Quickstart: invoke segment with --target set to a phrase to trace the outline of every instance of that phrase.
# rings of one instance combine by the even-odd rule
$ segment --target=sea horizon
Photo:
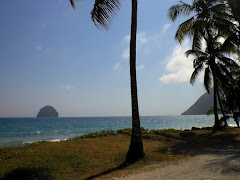
[[[35,117],[33,118],[29,117],[25,118],[0,118],[0,147],[13,146],[20,146],[25,144],[34,142],[39,141],[57,141],[66,140],[73,137],[93,132],[104,130],[114,130],[127,128],[131,128],[132,122],[131,116],[110,116],[106,117],[102,116],[103,117],[77,117],[39,118]],[[182,130],[186,129],[190,129],[193,127],[209,127],[213,126],[214,122],[214,116],[200,115],[166,115],[164,116],[140,116],[141,127],[143,127],[146,129],[178,129]],[[233,127],[235,123],[231,121],[230,123]]]

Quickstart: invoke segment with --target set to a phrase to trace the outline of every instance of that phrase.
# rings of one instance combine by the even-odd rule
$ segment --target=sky
[[[131,116],[129,61],[129,40],[131,16],[131,0],[121,0],[121,7],[108,31],[96,29],[89,15],[95,1],[87,0],[77,2],[75,12],[71,6],[68,0],[10,0],[0,0],[0,7],[0,117],[35,117],[40,109],[47,105],[52,105],[59,113],[60,117],[109,116]],[[179,115],[193,104],[205,91],[203,87],[201,75],[193,86],[188,82],[193,71],[192,63],[193,57],[186,58],[184,52],[191,48],[191,41],[187,39],[180,45],[174,38],[177,27],[185,19],[180,19],[173,23],[167,16],[167,12],[170,7],[178,2],[177,0],[158,1],[154,0],[139,0],[138,5],[137,61],[137,73],[139,106],[140,116],[167,115]],[[185,0],[184,2],[192,2],[189,0]]]

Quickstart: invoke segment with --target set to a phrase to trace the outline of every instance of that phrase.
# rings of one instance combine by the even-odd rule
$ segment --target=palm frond
[[[196,18],[192,24],[192,26],[193,27],[189,28],[188,35],[188,37],[192,37],[193,41],[192,44],[192,49],[196,49],[201,50],[202,48],[202,41],[205,36],[206,31],[205,26],[206,28],[208,21],[207,23],[204,19],[200,18]]]
[[[202,63],[198,64],[198,66],[196,66],[195,65],[194,70],[192,74],[190,79],[190,83],[193,85],[195,83],[196,79],[199,74],[203,69],[204,65],[205,64]]]
[[[213,114],[214,114],[214,108],[212,106],[207,112],[208,117],[209,116]],[[216,111],[221,112],[221,109],[219,108],[216,109],[218,110]]]
[[[189,34],[189,30],[193,29],[191,28],[193,24],[192,23],[194,22],[194,18],[193,17],[189,19],[184,22],[178,26],[178,27],[177,31],[175,35],[175,39],[179,41],[180,44],[184,39],[187,34]]]
[[[228,82],[232,80],[233,78],[232,79],[232,74],[229,69],[225,66],[219,63],[217,64],[218,68],[216,70],[217,76],[221,83],[225,86],[229,83]]]
[[[192,8],[191,5],[185,3],[181,1],[180,0],[179,4],[177,4],[171,7],[168,11],[168,17],[173,21],[174,21],[178,18],[177,17],[183,16],[182,15],[187,16],[192,12]]]
[[[207,58],[208,54],[206,54],[206,53],[199,50],[193,49],[186,51],[185,54],[188,58],[190,55],[193,55],[197,57],[204,56]]]
[[[212,106],[207,112],[208,117],[209,116],[213,114],[214,114],[214,108]]]
[[[198,57],[195,59],[194,59],[193,63],[193,67],[196,68],[200,65],[202,65],[200,64],[204,65],[209,61],[209,57],[204,56],[200,56]]]
[[[73,8],[74,10],[75,8],[75,4],[76,0],[69,0]]]
[[[202,42],[203,36],[201,32],[202,31],[198,29],[194,29],[195,33],[194,31],[193,36],[192,49],[194,49],[201,50],[202,48]]]
[[[109,26],[112,22],[112,20],[116,14],[116,13],[120,8],[120,0],[95,0],[94,8],[93,9],[91,13],[91,18],[94,23],[96,27],[100,29],[101,27],[107,29],[109,28]]]
[[[204,77],[204,86],[208,93],[209,93],[209,91],[211,87],[212,80],[210,67],[206,67],[208,68],[205,68]]]
[[[237,52],[238,48],[237,44],[237,40],[236,42],[237,38],[238,38],[236,33],[231,33],[225,40],[223,44],[221,46],[219,50],[221,52],[228,53],[232,54],[230,53],[234,53]]]
[[[221,55],[219,55],[218,58],[222,65],[223,64],[225,66],[229,68],[238,69],[239,68],[239,64],[234,60],[228,57]]]

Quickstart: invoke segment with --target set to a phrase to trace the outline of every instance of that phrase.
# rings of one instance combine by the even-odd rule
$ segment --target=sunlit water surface
[[[65,140],[71,137],[97,131],[104,130],[113,130],[131,127],[131,117],[73,117],[71,118],[0,118],[0,147],[11,146],[17,146],[36,141],[45,140],[54,141]],[[213,126],[214,118],[213,116],[197,115],[199,116],[191,116],[145,116],[141,117],[141,126],[148,129],[166,129],[170,128],[179,129],[189,129],[194,126],[195,127],[200,127]],[[230,125],[234,125],[232,119],[229,123]]]

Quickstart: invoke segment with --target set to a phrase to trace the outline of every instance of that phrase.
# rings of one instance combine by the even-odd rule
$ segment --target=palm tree
[[[228,8],[224,2],[220,0],[193,0],[191,5],[185,3],[181,1],[176,5],[172,6],[169,10],[168,15],[174,22],[179,16],[188,16],[194,14],[189,19],[180,24],[177,31],[175,35],[175,39],[180,43],[187,37],[192,38],[192,50],[188,51],[186,55],[194,54],[197,58],[195,59],[193,64],[195,69],[190,80],[193,85],[195,79],[199,73],[205,66],[204,86],[208,92],[213,80],[214,96],[214,110],[215,122],[214,126],[216,129],[220,128],[220,122],[218,117],[217,108],[217,71],[216,56],[216,52],[218,45],[218,40],[219,36],[226,38],[229,36],[235,27],[232,22],[232,18]],[[204,52],[203,48],[202,43],[203,39],[206,43],[207,48]]]
[[[238,0],[226,0],[229,5],[231,9],[233,14],[238,22],[240,22],[240,10],[239,12],[240,6],[240,1]]]
[[[138,102],[137,88],[136,69],[136,46],[137,24],[137,0],[132,0],[132,8],[131,27],[130,50],[130,75],[131,89],[132,111],[132,131],[131,140],[128,152],[126,158],[126,162],[131,163],[136,161],[144,157],[145,155],[143,150],[143,146],[141,133],[139,113]],[[97,28],[101,28],[108,29],[110,24],[112,23],[112,18],[116,15],[116,11],[120,9],[120,0],[95,0],[94,8],[91,13],[91,18]],[[75,8],[75,0],[70,0],[73,8]]]

